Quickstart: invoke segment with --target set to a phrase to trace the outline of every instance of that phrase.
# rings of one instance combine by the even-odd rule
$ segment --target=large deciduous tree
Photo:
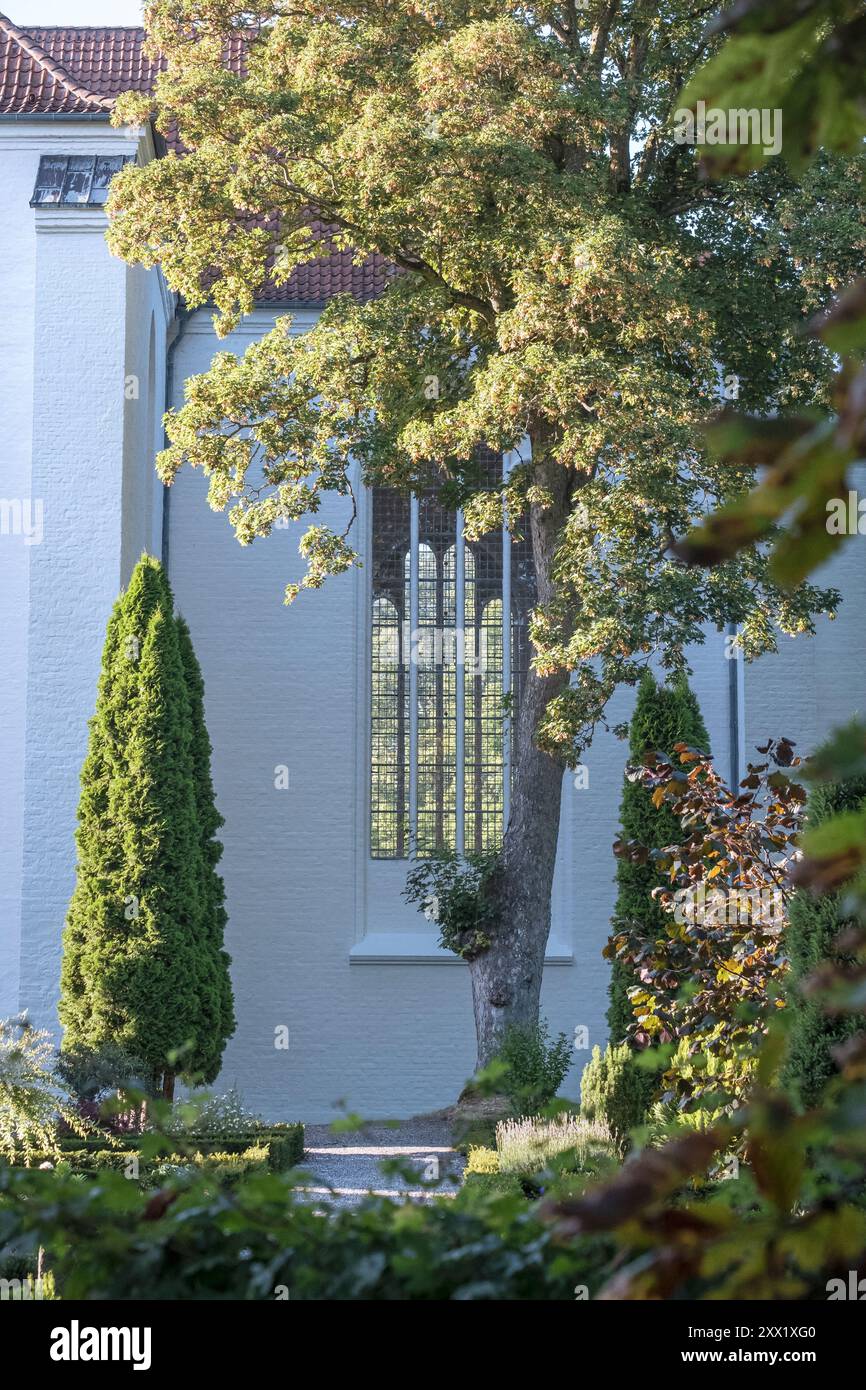
[[[655,653],[674,670],[708,623],[741,622],[748,656],[774,646],[774,628],[804,632],[836,596],[808,587],[781,594],[755,547],[707,575],[678,563],[668,547],[704,510],[744,491],[752,478],[707,454],[697,427],[718,395],[720,373],[740,403],[762,412],[804,400],[822,406],[831,363],[824,345],[795,329],[854,268],[850,229],[859,216],[857,173],[843,159],[794,178],[780,159],[735,184],[706,182],[690,146],[676,143],[672,119],[681,87],[712,49],[700,3],[595,0],[525,6],[497,0],[297,0],[237,5],[225,0],[159,0],[147,8],[151,47],[167,62],[152,96],[123,98],[117,120],[153,118],[183,153],[122,171],[111,194],[111,247],[127,259],[157,264],[191,307],[212,299],[223,332],[250,308],[267,275],[283,282],[299,263],[322,253],[321,228],[334,246],[383,255],[395,270],[382,296],[366,304],[338,297],[306,335],[292,337],[285,319],[240,359],[226,353],[188,387],[187,405],[169,418],[170,445],[159,466],[166,482],[187,462],[209,474],[211,506],[226,509],[242,543],[267,534],[278,519],[312,520],[301,541],[308,588],[355,563],[351,536],[315,520],[325,494],[350,494],[357,479],[408,488],[438,476],[465,510],[470,535],[526,515],[537,579],[533,664],[519,712],[511,809],[499,869],[488,881],[497,919],[490,946],[471,961],[480,1063],[489,1059],[505,1026],[535,1021],[547,935],[563,766],[586,746],[618,684],[635,681]],[[503,491],[479,488],[473,460],[481,444],[520,455]],[[247,57],[237,73],[224,60],[241,46]]]

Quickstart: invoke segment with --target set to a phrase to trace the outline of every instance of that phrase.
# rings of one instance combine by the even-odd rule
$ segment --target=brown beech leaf
[[[179,1194],[177,1190],[159,1189],[148,1202],[143,1213],[143,1219],[150,1221],[158,1220],[165,1214],[169,1207],[177,1198]]]

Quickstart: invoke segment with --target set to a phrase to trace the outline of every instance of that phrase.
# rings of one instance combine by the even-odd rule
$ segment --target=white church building
[[[115,95],[151,81],[141,29],[21,29],[0,15],[0,785],[0,1017],[27,1009],[33,1022],[56,1033],[61,937],[73,882],[79,781],[109,612],[142,550],[162,557],[202,665],[222,839],[237,1030],[226,1051],[220,1089],[236,1083],[248,1105],[271,1119],[328,1120],[340,1101],[368,1118],[417,1114],[451,1104],[474,1067],[475,1038],[467,967],[437,945],[437,928],[403,900],[410,833],[423,843],[485,844],[500,834],[508,800],[508,740],[497,717],[503,691],[517,688],[526,656],[512,619],[527,563],[507,536],[471,545],[434,498],[362,493],[357,539],[365,564],[285,608],[283,588],[303,572],[293,529],[240,548],[224,516],[208,510],[204,477],[188,469],[165,491],[153,472],[166,407],[182,403],[185,382],[224,348],[240,353],[286,312],[301,334],[337,289],[368,297],[383,289],[383,268],[338,256],[300,268],[287,287],[262,300],[226,343],[217,341],[207,308],[187,313],[158,274],[113,259],[104,243],[106,184],[123,159],[158,159],[161,149],[150,128],[113,128],[108,120]],[[834,725],[863,707],[866,687],[866,547],[856,537],[820,576],[846,596],[835,624],[822,620],[815,638],[780,639],[780,654],[745,666],[724,634],[713,630],[692,656],[693,680],[720,769],[735,776],[756,742],[786,734],[806,753]],[[608,966],[601,956],[614,899],[614,841],[627,745],[601,733],[585,758],[587,777],[567,773],[542,1006],[552,1031],[575,1035],[574,1067],[563,1089],[574,1096],[589,1045],[605,1043]],[[446,644],[415,668],[389,658],[415,603],[419,621],[442,634],[454,629],[458,592],[488,659],[459,689]],[[628,717],[634,694],[619,695],[612,723]],[[279,1028],[288,1028],[289,1049],[273,1046]]]

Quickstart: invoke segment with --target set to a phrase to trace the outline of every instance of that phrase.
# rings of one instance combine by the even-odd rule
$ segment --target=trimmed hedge
[[[271,1155],[270,1165],[274,1171],[283,1171],[303,1162],[305,1137],[303,1123],[280,1123],[269,1126],[260,1139],[269,1145]]]
[[[183,1141],[194,1151],[187,1154],[160,1155],[148,1160],[148,1167],[164,1164],[217,1168],[221,1162],[231,1165],[239,1158],[248,1159],[253,1150],[262,1155],[262,1166],[273,1172],[285,1171],[302,1162],[304,1151],[304,1126],[300,1123],[273,1124],[266,1129],[243,1134],[204,1136],[185,1136]],[[60,1141],[60,1157],[48,1151],[33,1155],[30,1167],[38,1167],[41,1162],[68,1161],[75,1171],[87,1171],[106,1166],[122,1170],[129,1156],[137,1152],[145,1135],[117,1135],[115,1146],[107,1149],[104,1137],[82,1138],[70,1135]],[[181,1142],[181,1136],[174,1136],[174,1142]]]
[[[117,1149],[100,1149],[92,1147],[64,1150],[60,1157],[47,1151],[31,1155],[31,1168],[38,1168],[42,1163],[65,1164],[76,1174],[94,1175],[107,1169],[120,1172],[145,1185],[158,1185],[164,1178],[186,1171],[195,1171],[212,1176],[219,1181],[233,1181],[248,1173],[268,1171],[271,1165],[271,1155],[268,1145],[256,1145],[236,1152],[216,1151],[161,1155],[140,1162],[138,1173],[125,1174],[128,1165],[138,1157],[135,1148]]]
[[[490,1171],[468,1171],[464,1173],[463,1187],[460,1192],[479,1197],[509,1195],[519,1197],[524,1200],[530,1195],[534,1197],[536,1193],[528,1194],[523,1178],[513,1173],[506,1174]]]

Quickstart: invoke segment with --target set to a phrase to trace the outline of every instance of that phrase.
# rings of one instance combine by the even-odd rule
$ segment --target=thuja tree
[[[203,726],[200,677],[186,632],[179,632],[167,579],[157,560],[143,556],[110,617],[79,802],[77,879],[65,927],[59,1014],[64,1027],[63,1047],[95,1050],[111,1041],[147,1064],[149,1088],[171,1096],[177,1064],[188,1074],[213,1080],[232,1021],[228,960],[221,948],[224,913],[215,868],[220,849],[212,836],[220,820],[212,806],[207,737]]]
[[[679,741],[709,752],[709,740],[698,703],[684,676],[677,676],[668,686],[657,683],[651,672],[646,672],[641,680],[629,731],[630,762],[640,764],[648,750],[670,752]],[[664,908],[652,891],[665,883],[654,861],[649,856],[644,862],[619,857],[615,876],[618,890],[612,925],[615,933],[627,928],[632,935],[642,935],[648,943],[666,931]],[[653,789],[641,780],[626,776],[620,807],[620,834],[623,841],[634,841],[653,850],[676,843],[682,836],[681,824],[667,803],[654,804]],[[617,1044],[625,1039],[634,1016],[627,992],[639,983],[634,967],[618,956],[613,957],[607,1016],[610,1039]]]
[[[786,995],[792,1016],[783,1081],[798,1103],[806,1109],[817,1104],[828,1081],[840,1072],[833,1049],[866,1026],[865,1017],[848,1012],[828,1013],[825,1002],[810,987],[817,973],[832,965],[852,965],[855,959],[850,944],[851,929],[857,925],[856,912],[846,912],[844,901],[846,891],[826,892],[817,896],[803,887],[791,899],[785,945],[790,964]],[[810,793],[807,809],[807,826],[816,829],[843,812],[866,812],[866,777],[858,777],[839,784],[817,784]]]
[[[178,137],[184,154],[125,169],[112,186],[110,245],[127,260],[157,264],[190,307],[213,300],[222,333],[249,310],[269,272],[278,283],[323,249],[316,230],[327,227],[331,245],[385,257],[394,270],[383,295],[370,303],[334,299],[308,334],[292,337],[285,320],[243,355],[219,354],[209,372],[189,383],[186,407],[169,417],[170,445],[159,465],[167,483],[186,462],[210,475],[210,505],[226,510],[242,543],[267,535],[278,520],[311,521],[301,540],[308,589],[356,563],[351,534],[316,518],[327,493],[350,496],[357,479],[408,489],[438,477],[464,509],[470,535],[526,515],[539,597],[530,632],[537,653],[523,694],[516,736],[513,795],[499,869],[486,885],[494,910],[490,944],[470,961],[481,1063],[489,1059],[504,1028],[536,1020],[558,828],[563,766],[587,745],[617,685],[636,680],[654,652],[673,670],[707,623],[741,622],[747,656],[774,645],[774,627],[803,632],[836,596],[807,586],[782,596],[756,547],[707,575],[676,562],[668,547],[702,511],[748,487],[752,471],[735,472],[706,453],[696,427],[718,390],[719,368],[736,398],[759,410],[777,410],[794,398],[823,406],[831,361],[827,347],[795,329],[856,261],[845,213],[860,197],[856,175],[844,162],[794,178],[780,160],[735,184],[704,181],[691,148],[674,139],[678,92],[715,43],[704,36],[705,8],[697,3],[550,3],[532,7],[497,0],[277,1],[158,0],[147,9],[151,48],[166,59],[152,94],[122,98],[116,120],[148,120]],[[502,491],[480,486],[473,461],[482,443],[521,458]],[[222,56],[240,39],[248,49],[242,73],[227,72]]]
[[[199,958],[202,975],[199,999],[203,1017],[199,1035],[197,1067],[203,1081],[210,1082],[218,1076],[225,1042],[234,1033],[235,1023],[229,957],[223,946],[226,920],[224,883],[216,868],[222,855],[222,845],[216,836],[224,820],[217,810],[211,771],[211,745],[205,720],[203,679],[187,623],[179,616],[176,621],[180,654],[189,702],[193,785],[201,849],[202,899],[204,918],[204,943]]]

